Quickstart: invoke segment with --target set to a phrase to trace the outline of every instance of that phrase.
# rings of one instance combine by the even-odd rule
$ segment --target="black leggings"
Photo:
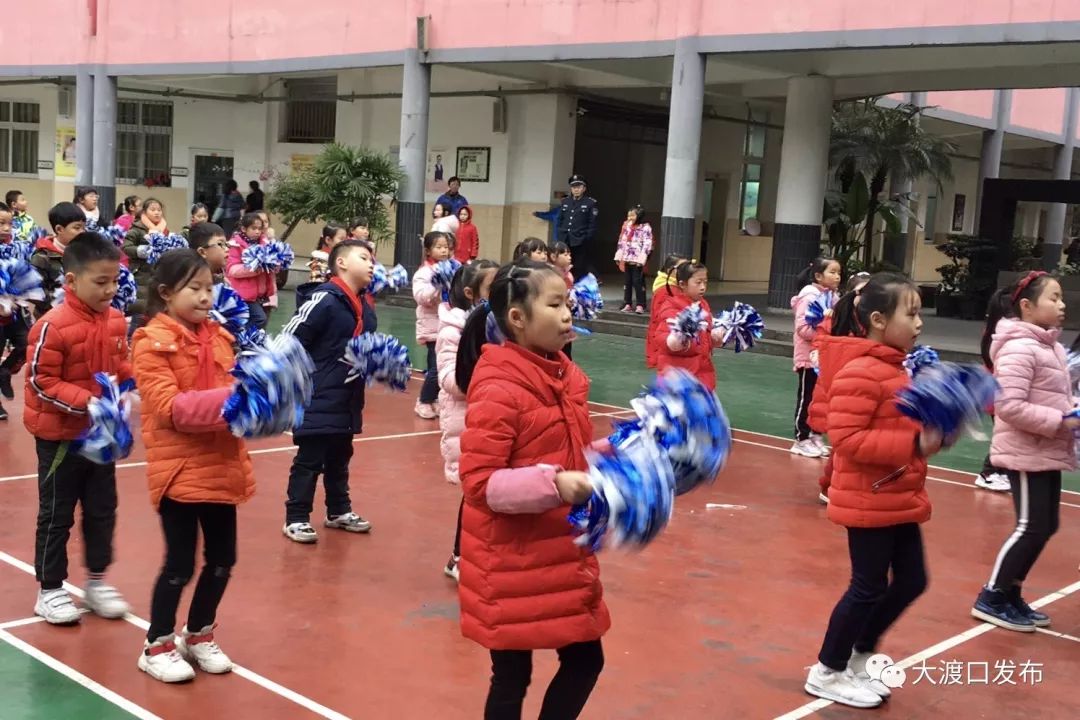
[[[462,528],[462,520],[464,501],[464,496],[462,496],[461,504],[459,506],[459,511],[457,515],[456,529],[453,550],[453,555],[456,557],[460,557],[461,552],[460,548]]]
[[[426,342],[427,356],[427,365],[424,377],[424,381],[420,392],[419,401],[422,404],[433,404],[437,402],[439,393],[438,374],[436,354],[436,342]]]
[[[807,422],[809,410],[817,380],[817,373],[811,368],[797,368],[798,385],[795,414],[795,440],[800,441],[807,440],[812,435],[812,430]]]
[[[637,265],[626,263],[624,294],[624,305],[631,305],[632,296],[635,295],[637,300],[636,305],[644,306],[646,302],[646,297],[644,281],[644,269],[641,265]]]
[[[1008,471],[1014,505],[1017,517],[1017,527],[1000,550],[988,584],[989,588],[1007,592],[1021,586],[1050,538],[1058,530],[1062,479],[1061,471],[1029,472]]]
[[[166,547],[165,563],[155,585],[152,598],[150,627],[146,636],[151,643],[174,632],[176,615],[183,590],[194,574],[198,527],[202,527],[205,563],[197,583],[189,610],[187,625],[189,631],[197,633],[206,627],[214,624],[217,609],[227,585],[236,559],[237,517],[235,505],[216,503],[181,503],[163,497],[159,510]]]
[[[597,640],[573,644],[557,649],[560,667],[547,689],[538,720],[573,720],[579,716],[603,668],[604,659],[601,641]],[[492,650],[492,679],[485,707],[485,720],[520,720],[523,701],[531,681],[532,665],[532,650]]]

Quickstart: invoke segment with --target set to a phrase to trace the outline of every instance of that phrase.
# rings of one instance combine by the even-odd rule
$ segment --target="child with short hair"
[[[265,330],[268,319],[267,308],[277,307],[278,299],[277,294],[276,273],[260,270],[250,270],[243,264],[243,251],[252,245],[261,245],[269,242],[263,232],[264,228],[262,218],[256,213],[246,213],[241,217],[238,230],[228,242],[229,247],[226,273],[229,283],[245,302],[249,309],[249,325]]]
[[[148,237],[152,233],[167,235],[168,231],[163,202],[151,196],[143,202],[140,214],[134,221],[125,236],[123,251],[128,259],[128,265],[137,285],[137,300],[129,307],[129,313],[133,318],[132,329],[141,324],[145,310],[152,268],[146,260],[149,254],[150,247]]]
[[[62,585],[68,576],[67,542],[74,522],[76,505],[81,505],[83,542],[88,578],[84,603],[92,612],[109,619],[121,618],[129,609],[117,590],[103,581],[111,561],[117,502],[115,463],[95,464],[75,451],[72,443],[89,427],[89,408],[100,391],[93,374],[101,372],[116,376],[119,383],[132,377],[123,314],[111,306],[120,273],[120,252],[113,243],[94,232],[82,232],[67,243],[64,252],[65,302],[46,312],[30,330],[23,422],[36,441],[39,504],[35,548],[35,576],[41,587],[34,611],[52,625],[78,623],[81,614]],[[74,221],[64,224],[66,209],[51,214],[61,229],[75,225]]]
[[[414,273],[412,284],[413,295],[416,302],[416,342],[427,349],[427,364],[424,381],[414,410],[415,414],[424,419],[431,420],[438,418],[437,404],[439,393],[436,346],[439,325],[438,308],[442,301],[441,290],[433,284],[434,265],[450,258],[453,251],[453,243],[445,232],[431,231],[424,238],[425,263]]]
[[[228,245],[223,228],[214,223],[206,222],[201,222],[194,225],[190,228],[188,240],[191,249],[195,250],[208,264],[215,284],[223,283],[227,260]]]
[[[42,288],[45,293],[45,300],[35,303],[36,313],[39,317],[44,314],[53,306],[56,292],[64,283],[64,273],[63,257],[67,245],[85,229],[86,217],[82,210],[71,202],[61,202],[50,209],[48,216],[53,235],[39,238],[29,260],[42,276]]]
[[[283,535],[296,543],[315,543],[318,538],[310,520],[318,476],[322,473],[327,511],[324,527],[366,534],[371,528],[371,523],[353,511],[349,493],[349,463],[353,455],[353,437],[362,432],[362,413],[365,395],[365,381],[350,376],[350,367],[343,360],[348,343],[360,334],[376,332],[377,320],[364,291],[371,283],[374,265],[370,243],[346,239],[331,250],[329,261],[332,278],[319,287],[281,332],[295,336],[309,353],[315,366],[313,395],[304,415],[303,424],[294,431],[293,440],[297,448],[289,476]]]
[[[190,218],[188,224],[182,227],[181,234],[190,241],[190,230],[196,225],[209,221],[209,212],[207,206],[201,202],[197,202],[192,205],[190,209]]]
[[[194,678],[193,663],[212,675],[231,671],[232,663],[215,642],[216,614],[236,561],[237,506],[252,497],[255,487],[251,461],[243,439],[234,436],[222,416],[223,407],[233,391],[234,381],[230,373],[235,363],[231,336],[209,318],[214,284],[209,266],[196,250],[180,249],[166,252],[155,266],[147,310],[148,322],[133,335],[134,372],[141,396],[142,439],[146,448],[150,500],[159,515],[165,543],[165,559],[152,593],[149,626],[137,667],[163,683],[181,682]],[[192,598],[185,626],[179,635],[174,634],[176,615],[183,590],[193,577],[200,526],[205,561]]]
[[[13,239],[28,242],[35,223],[34,218],[29,215],[28,208],[28,201],[23,192],[19,190],[10,190],[5,195],[5,202],[11,209],[13,214],[12,223],[12,231]]]

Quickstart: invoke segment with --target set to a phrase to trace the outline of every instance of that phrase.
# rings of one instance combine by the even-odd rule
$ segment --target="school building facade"
[[[984,178],[1073,179],[1078,92],[1067,86],[1080,76],[1080,4],[1032,0],[913,0],[899,5],[885,0],[759,0],[756,4],[699,0],[308,0],[86,0],[38,0],[8,11],[0,28],[0,186],[23,190],[40,225],[49,205],[72,197],[75,184],[99,187],[104,205],[130,194],[163,199],[171,228],[185,224],[191,202],[214,199],[225,179],[264,182],[308,162],[328,140],[361,145],[397,156],[406,174],[395,209],[397,238],[412,237],[426,229],[431,205],[451,175],[460,175],[481,234],[481,256],[504,259],[525,235],[547,236],[550,227],[532,214],[556,205],[572,172],[585,175],[602,211],[594,256],[601,271],[608,270],[625,208],[640,202],[648,209],[664,250],[682,250],[705,260],[712,278],[770,285],[770,302],[790,294],[791,279],[819,244],[832,104],[839,99],[873,96],[931,106],[923,126],[955,143],[954,178],[942,188],[920,180],[911,188],[919,224],[913,224],[905,266],[918,281],[933,281],[944,258],[934,246],[952,232],[975,233]],[[1066,231],[1065,205],[1028,203],[1020,205],[1017,232],[1044,239],[1047,253],[1059,252]],[[299,250],[314,242],[316,230],[301,227],[291,239]],[[409,265],[419,259],[416,243],[402,242],[396,254]],[[26,40],[50,34],[62,17],[64,42]]]

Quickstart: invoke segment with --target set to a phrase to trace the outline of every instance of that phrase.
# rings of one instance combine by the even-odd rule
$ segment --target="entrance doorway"
[[[192,202],[205,204],[211,217],[216,209],[220,198],[224,191],[225,183],[233,178],[234,166],[234,159],[230,153],[206,150],[195,150],[193,158]]]

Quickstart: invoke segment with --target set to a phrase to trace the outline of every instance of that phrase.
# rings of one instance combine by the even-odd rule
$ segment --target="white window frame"
[[[11,106],[9,112],[9,121],[0,121],[0,128],[8,131],[7,145],[9,169],[0,168],[0,176],[22,178],[37,179],[39,175],[38,164],[41,160],[40,148],[41,134],[41,103],[36,100],[21,98],[0,98],[0,103],[5,103]],[[13,153],[14,133],[17,130],[31,131],[37,134],[34,145],[38,150],[37,157],[34,163],[34,167],[29,172],[16,172],[11,169],[14,159]],[[14,104],[28,104],[37,106],[39,123],[18,123],[14,121]]]

